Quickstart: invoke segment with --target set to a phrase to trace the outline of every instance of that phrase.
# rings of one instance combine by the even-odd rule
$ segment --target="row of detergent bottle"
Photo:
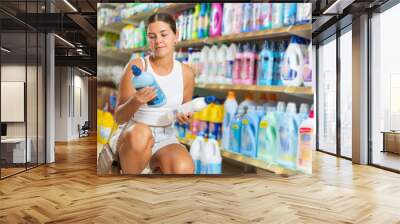
[[[297,3],[233,3],[197,3],[194,8],[189,9],[175,15],[177,26],[180,31],[178,38],[179,41],[198,39],[238,33],[255,31],[307,23],[311,22],[311,4]]]
[[[193,68],[196,74],[200,74],[196,78],[197,83],[241,84],[248,85],[256,84],[262,86],[270,86],[274,85],[279,86],[285,85],[286,86],[312,86],[312,76],[310,62],[310,45],[309,41],[297,36],[292,36],[290,42],[284,41],[273,41],[265,40],[261,47],[255,43],[246,43],[237,45],[233,43],[228,46],[224,44],[220,46],[214,45],[210,47],[204,46],[200,51],[196,52],[191,49],[187,52],[183,52],[181,48],[176,55],[177,60],[187,63]]]
[[[251,98],[247,98],[238,105],[233,92],[229,92],[227,99],[224,104],[225,110],[223,125],[223,132],[222,145],[225,149],[242,154],[246,156],[259,159],[273,164],[277,164],[286,168],[299,170],[307,173],[311,173],[311,156],[313,148],[314,135],[313,120],[313,112],[309,110],[309,105],[301,103],[298,114],[295,102],[291,102],[286,105],[282,100],[277,103],[273,100],[267,101],[261,105],[257,105]]]

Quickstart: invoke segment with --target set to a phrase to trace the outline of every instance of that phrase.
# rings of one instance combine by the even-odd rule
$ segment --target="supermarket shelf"
[[[222,158],[230,159],[239,162],[243,164],[249,165],[254,167],[263,169],[280,175],[289,176],[295,174],[296,172],[292,170],[286,169],[282,167],[272,164],[266,162],[261,160],[245,156],[241,154],[222,149],[220,150]],[[190,140],[182,139],[180,137],[179,141],[184,144],[189,146],[191,145],[191,141]]]
[[[226,158],[249,165],[269,171],[270,171],[276,174],[289,176],[295,174],[296,172],[292,170],[286,169],[279,166],[274,165],[261,160],[256,159],[242,155],[243,154],[236,153],[221,149],[221,156],[225,158]]]
[[[304,37],[310,40],[311,36],[311,32],[312,26],[311,24],[304,24],[302,25],[298,25],[287,27],[278,28],[266,30],[257,31],[253,32],[248,32],[236,34],[227,35],[216,37],[211,37],[203,39],[196,40],[182,41],[178,42],[176,46],[178,48],[200,46],[205,45],[210,44],[208,45],[226,42],[235,42],[256,40],[268,38],[275,38],[280,37],[289,36],[293,34]]]
[[[261,39],[287,36],[293,34],[304,36],[300,33],[305,33],[310,36],[312,24],[305,24],[303,25],[299,25],[288,27],[279,28],[267,30],[252,32],[236,34],[229,35],[217,37],[213,37],[197,40],[186,41],[182,41],[177,43],[176,48],[189,47],[200,46],[208,44],[220,43],[234,41],[245,41]],[[147,50],[147,48],[134,48],[130,49],[124,49],[126,50],[119,49],[115,49],[115,55],[113,56],[118,56],[118,52],[121,52],[122,54],[140,52]]]
[[[98,57],[103,57],[109,59],[126,63],[128,62],[133,52],[129,50],[113,48],[104,48],[102,49],[98,49],[97,53]],[[146,49],[142,48],[142,52],[143,51]]]
[[[269,86],[247,85],[238,85],[232,84],[234,85],[226,84],[196,84],[196,88],[206,89],[213,90],[228,90],[245,91],[266,92],[284,93],[289,94],[298,94],[309,95],[313,95],[313,91],[312,87],[300,87],[278,86]]]
[[[145,12],[136,14],[122,20],[126,23],[134,24],[139,22],[142,20],[143,20],[157,12],[166,12],[172,14],[192,8],[195,6],[195,3],[172,3],[168,4],[164,7],[152,9],[152,10]]]
[[[111,32],[119,35],[123,27],[129,24],[122,21],[120,22],[115,22],[107,24],[108,25],[100,26],[98,28],[98,33],[109,32]]]

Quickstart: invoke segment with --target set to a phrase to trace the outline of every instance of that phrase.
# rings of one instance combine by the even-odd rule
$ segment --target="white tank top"
[[[132,118],[134,121],[146,124],[150,126],[166,126],[171,125],[171,121],[162,119],[166,112],[170,111],[177,108],[183,101],[183,93],[184,89],[183,82],[183,72],[181,63],[175,59],[172,70],[168,75],[161,76],[156,74],[152,68],[151,64],[149,60],[149,56],[144,58],[146,59],[141,58],[144,69],[145,67],[145,59],[148,65],[146,71],[154,76],[160,87],[164,93],[166,97],[166,102],[163,106],[159,107],[150,107],[146,104],[140,107],[134,114]]]

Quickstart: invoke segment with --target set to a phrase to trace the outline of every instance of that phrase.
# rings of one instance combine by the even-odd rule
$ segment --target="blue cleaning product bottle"
[[[226,149],[230,148],[229,147],[230,137],[230,126],[236,111],[238,107],[238,104],[236,100],[235,95],[233,91],[229,91],[228,94],[227,98],[224,103],[224,115],[223,120],[222,143],[222,147]]]
[[[259,55],[258,74],[257,81],[258,85],[264,86],[269,85],[273,85],[273,71],[274,59],[274,55],[270,48],[270,42],[266,41],[265,40],[264,45],[264,46],[262,50]]]
[[[259,129],[257,147],[257,158],[264,161],[268,163],[274,164],[275,162],[276,155],[278,144],[277,146],[278,138],[278,130],[277,132],[278,116],[275,107],[267,107],[267,111],[265,116],[261,120],[259,125]]]
[[[274,85],[278,86],[282,86],[283,84],[281,77],[283,62],[284,64],[285,52],[287,45],[285,41],[282,41],[278,43],[275,46],[274,54],[275,54],[274,72]]]
[[[152,74],[146,72],[142,72],[140,68],[133,64],[131,68],[134,75],[131,79],[131,81],[133,84],[136,90],[139,90],[147,86],[154,87],[156,92],[156,97],[152,100],[147,103],[149,107],[159,107],[165,104],[166,102],[166,97],[156,80]]]
[[[246,156],[252,157],[255,158],[257,157],[257,139],[258,133],[259,117],[257,113],[256,108],[255,106],[249,106],[247,112],[244,116],[242,120],[241,137],[241,149],[240,153]]]
[[[284,6],[284,18],[283,22],[285,26],[287,26],[294,25],[296,22],[297,6],[297,3],[285,3]]]
[[[252,23],[251,21],[252,17],[252,8],[253,3],[244,3],[243,6],[243,21],[241,31],[243,32],[247,32],[251,31],[251,27]]]
[[[242,119],[245,112],[245,109],[239,107],[239,108],[235,116],[232,120],[230,126],[230,137],[229,135],[230,142],[228,150],[239,153],[240,152],[241,142],[241,135]]]
[[[296,105],[293,103],[288,103],[288,105],[285,113],[280,120],[279,127],[279,149],[277,158],[277,162],[284,167],[291,169],[295,169],[296,167],[297,150],[298,144],[298,129],[296,109]]]

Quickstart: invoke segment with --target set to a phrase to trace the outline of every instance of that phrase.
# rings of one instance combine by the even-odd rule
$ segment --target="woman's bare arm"
[[[138,66],[142,71],[143,69],[141,59],[135,59],[127,64],[124,70],[124,73],[120,81],[119,87],[119,91],[116,110],[115,115],[116,122],[120,124],[128,121],[139,108],[141,106],[149,101],[154,98],[156,94],[153,88],[149,87],[144,88],[138,91],[135,90],[133,85],[131,81],[133,74],[131,70],[131,66],[134,65]]]

